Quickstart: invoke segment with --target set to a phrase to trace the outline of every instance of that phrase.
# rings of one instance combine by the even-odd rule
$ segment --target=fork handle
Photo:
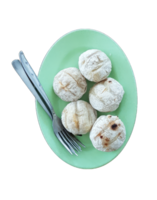
[[[20,77],[31,92],[34,96],[36,99],[40,104],[49,116],[52,120],[53,118],[49,108],[48,107],[44,102],[44,100],[40,94],[38,92],[31,81],[26,74],[24,70],[22,65],[19,60],[14,60],[12,63],[12,65],[15,70]]]
[[[23,52],[24,51],[19,51],[18,55],[22,65],[27,74],[30,78],[34,84],[36,88],[38,88],[39,91],[43,97],[45,99],[46,103],[50,109],[52,113],[52,115],[56,115],[55,114],[54,110],[45,92],[42,87],[38,78],[35,72],[31,66],[28,61],[28,57],[27,60]]]

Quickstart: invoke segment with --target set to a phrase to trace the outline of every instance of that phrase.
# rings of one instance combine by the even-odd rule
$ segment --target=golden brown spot
[[[68,82],[66,86],[65,86],[59,81],[60,84],[62,89],[65,89],[63,90],[68,91],[75,96],[77,96],[66,87],[69,85],[71,84],[69,83]]]
[[[94,81],[96,81],[100,79],[100,77],[99,73],[95,73],[94,75],[93,73],[93,77]]]
[[[78,117],[83,116],[83,114],[77,113],[74,114]]]
[[[103,82],[104,84],[106,80],[107,82],[107,77]]]
[[[102,92],[102,93],[108,89],[106,87]]]
[[[122,137],[121,132],[120,134],[119,132],[117,138],[119,135],[121,139]]]
[[[114,130],[116,130],[118,128],[117,124],[113,123],[115,124],[111,125],[111,129]]]
[[[69,111],[65,108],[63,111],[63,113],[67,114],[68,112]]]
[[[66,88],[68,85],[65,86],[59,81],[60,84],[62,89],[65,89],[63,90],[68,91],[68,88]]]
[[[101,61],[99,57],[98,55],[97,57],[99,61],[100,63]]]
[[[68,129],[67,120],[67,114],[68,112],[65,108],[64,111],[63,110],[65,121],[64,122],[65,124],[64,125],[66,129]]]
[[[109,138],[105,138],[105,141],[108,142],[111,140]]]
[[[86,108],[88,121],[91,122],[91,116],[88,108],[88,104],[86,102],[85,106]],[[92,126],[91,127],[92,129]],[[91,130],[91,129],[90,128],[90,130]]]
[[[80,88],[84,89],[82,86],[81,81],[76,80],[72,75],[65,71],[63,72],[65,73],[71,77],[77,84]],[[69,82],[68,86],[70,84]],[[67,86],[67,85],[66,84],[66,86]]]
[[[82,63],[82,66],[85,62],[85,59]]]
[[[96,135],[94,139],[96,140],[96,138],[100,136],[101,138],[101,131],[100,133]]]
[[[103,143],[103,147],[106,148],[108,145],[108,143]]]
[[[110,141],[110,139],[106,137],[104,137],[102,143],[102,144],[105,149],[108,145],[109,147]]]
[[[73,120],[75,124],[75,126],[78,130],[79,126],[79,123],[75,114],[73,116]]]
[[[111,118],[113,116],[109,115],[108,118]]]

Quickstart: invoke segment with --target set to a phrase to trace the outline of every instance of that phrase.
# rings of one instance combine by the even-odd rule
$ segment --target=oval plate
[[[79,153],[78,157],[70,154],[60,143],[54,135],[52,127],[52,123],[50,119],[46,113],[39,104],[37,101],[36,104],[37,115],[40,127],[45,139],[50,147],[58,157],[60,157],[62,160],[71,165],[80,168],[89,169],[96,168],[102,166],[106,164],[115,158],[122,150],[128,141],[132,132],[134,125],[136,117],[137,107],[137,93],[136,84],[133,72],[130,64],[126,56],[123,51],[111,38],[104,34],[100,32],[93,30],[85,29],[81,29],[69,33],[65,35],[56,42],[51,48],[48,52],[42,63],[38,76],[45,91],[52,104],[57,115],[60,117],[63,109],[68,103],[61,100],[54,92],[52,87],[53,83],[54,76],[61,70],[65,68],[72,67],[78,68],[78,59],[81,53],[89,49],[98,49],[106,53],[110,59],[112,63],[112,71],[110,76],[118,81],[123,86],[125,93],[122,101],[119,107],[116,111],[108,113],[102,113],[98,112],[98,117],[101,115],[108,115],[106,114],[116,115],[122,120],[126,128],[126,138],[125,142],[120,149],[112,152],[102,152],[97,150],[93,147],[91,142],[89,138],[89,133],[81,137],[78,136],[78,139],[87,147],[82,149],[82,152]],[[89,90],[95,83],[87,81],[88,89],[85,95],[81,99],[89,102],[88,96]]]

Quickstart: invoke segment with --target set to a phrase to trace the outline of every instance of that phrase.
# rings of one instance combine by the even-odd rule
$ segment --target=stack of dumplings
[[[116,110],[119,106],[122,100],[124,93],[123,87],[119,82],[112,78],[108,77],[112,69],[112,65],[111,61],[104,52],[96,49],[92,49],[86,51],[80,55],[78,63],[79,69],[71,67],[60,71],[54,78],[53,84],[53,88],[56,95],[64,101],[71,102],[63,110],[61,118],[63,126],[70,132],[75,135],[83,135],[90,132],[89,136],[92,143],[95,148],[101,151],[114,151],[121,147],[125,140],[126,134],[125,127],[122,121],[116,116],[107,115],[101,115],[97,120],[97,111],[102,112],[111,112]],[[90,104],[82,100],[78,100],[87,92],[87,84],[86,79],[96,83],[89,91],[89,100]]]

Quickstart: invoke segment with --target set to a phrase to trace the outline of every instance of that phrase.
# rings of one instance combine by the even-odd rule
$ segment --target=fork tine
[[[78,149],[77,147],[73,142],[67,135],[64,131],[61,131],[62,135],[64,135],[64,136],[68,141],[72,147],[73,148],[77,151],[80,151],[79,147]]]
[[[73,153],[70,148],[66,145],[65,144],[62,139],[58,133],[55,133],[56,136],[61,143],[67,150],[72,156],[73,154]]]
[[[75,136],[71,135],[72,138],[83,147],[85,148],[85,145],[80,142]]]
[[[81,148],[77,143],[70,135],[68,132],[64,131],[66,135],[77,148],[81,151],[82,151]]]
[[[75,150],[79,152],[80,151],[82,151],[80,147],[78,145],[76,142],[77,145],[75,145],[75,142],[74,144],[75,141],[73,142],[69,136],[68,138],[68,135],[63,131],[61,132],[64,136],[69,142]]]
[[[66,139],[67,138],[63,137],[63,136],[60,132],[58,133],[59,135],[62,139],[64,143],[68,146],[72,153],[76,155],[77,156],[78,156],[74,150]]]
[[[76,142],[78,143],[85,148],[85,145],[84,145],[73,135],[65,129],[65,130],[69,136],[70,137]]]

